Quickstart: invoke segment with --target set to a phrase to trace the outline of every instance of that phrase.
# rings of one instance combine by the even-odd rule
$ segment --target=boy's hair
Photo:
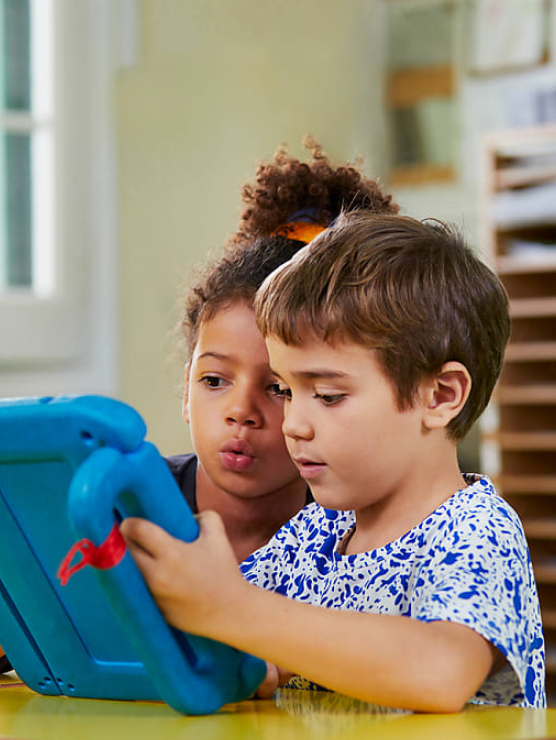
[[[297,215],[301,215],[300,220],[309,220],[326,228],[341,212],[363,209],[381,213],[397,213],[399,208],[390,195],[383,193],[377,181],[365,178],[360,168],[360,163],[334,166],[321,147],[311,136],[306,136],[302,144],[312,152],[308,164],[291,156],[285,146],[281,146],[275,154],[272,162],[263,162],[258,167],[254,182],[245,184],[242,190],[242,198],[245,205],[234,240],[239,242],[243,239],[274,234]]]
[[[240,299],[252,304],[256,292],[266,277],[277,267],[288,260],[305,244],[301,241],[273,234],[286,225],[299,210],[310,213],[313,221],[325,227],[344,210],[365,209],[375,212],[396,213],[399,207],[392,202],[391,196],[383,194],[376,181],[364,178],[361,172],[353,166],[333,167],[319,145],[308,136],[304,144],[312,150],[312,161],[306,164],[288,155],[286,148],[280,148],[274,159],[274,164],[262,164],[257,171],[256,185],[244,185],[243,198],[248,207],[243,214],[237,234],[227,244],[222,258],[207,268],[185,298],[185,308],[180,325],[180,332],[185,340],[188,354],[193,352],[201,323],[222,308]]]
[[[299,345],[311,334],[329,342],[348,340],[376,350],[382,368],[396,390],[399,410],[412,408],[421,381],[435,374],[448,361],[461,361],[472,377],[472,389],[463,410],[447,426],[448,437],[456,441],[462,439],[486,406],[500,372],[510,329],[507,294],[496,275],[474,254],[454,227],[438,222],[421,222],[408,217],[363,213],[347,214],[267,279],[254,300],[258,325],[264,337],[271,335],[288,344]]]

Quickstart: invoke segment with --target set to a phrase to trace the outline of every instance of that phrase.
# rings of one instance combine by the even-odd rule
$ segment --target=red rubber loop
[[[63,560],[58,569],[57,576],[63,586],[67,585],[70,578],[77,572],[88,565],[100,569],[109,569],[119,564],[125,555],[126,549],[125,541],[119,530],[117,522],[103,543],[97,547],[90,539],[83,539],[74,544]],[[81,559],[72,566],[71,563],[77,554],[82,555]]]

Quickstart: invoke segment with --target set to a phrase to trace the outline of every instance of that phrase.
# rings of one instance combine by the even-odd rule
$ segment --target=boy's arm
[[[166,619],[177,628],[225,642],[329,688],[359,699],[389,706],[425,711],[458,712],[489,675],[496,655],[496,649],[477,633],[462,625],[446,622],[421,622],[410,618],[327,609],[298,602],[253,586],[242,578],[219,516],[206,511],[200,518],[200,537],[190,544],[176,540],[152,523],[135,519],[124,520],[121,529],[131,551]]]

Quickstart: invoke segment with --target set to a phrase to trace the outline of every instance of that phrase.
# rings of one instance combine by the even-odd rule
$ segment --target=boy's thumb
[[[211,510],[207,510],[195,515],[200,529],[200,536],[207,537],[220,537],[225,536],[225,528],[221,516],[215,511]]]

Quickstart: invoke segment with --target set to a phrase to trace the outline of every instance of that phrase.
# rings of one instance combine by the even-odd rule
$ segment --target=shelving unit
[[[460,42],[464,26],[464,3],[451,0],[381,0],[374,3],[382,21],[379,26],[383,31],[379,46],[382,50],[381,67],[384,73],[380,85],[384,96],[386,157],[388,168],[388,183],[393,189],[426,185],[453,184],[457,179],[458,158],[457,129],[458,84],[461,75]]]
[[[401,70],[394,70],[389,73],[387,83],[387,104],[391,109],[400,111],[409,110],[428,100],[436,98],[452,98],[455,94],[455,71],[452,65],[444,65],[435,67],[423,67]],[[454,181],[456,176],[454,165],[436,164],[428,162],[420,162],[403,166],[397,165],[390,174],[389,181],[393,186],[404,187],[419,184],[425,184]]]
[[[483,428],[482,441],[486,471],[520,515],[529,541],[541,604],[546,643],[547,688],[551,705],[556,704],[556,125],[501,133],[490,136],[486,143],[484,189],[482,200],[483,246],[508,291],[512,321],[512,333],[503,371],[496,391]]]

